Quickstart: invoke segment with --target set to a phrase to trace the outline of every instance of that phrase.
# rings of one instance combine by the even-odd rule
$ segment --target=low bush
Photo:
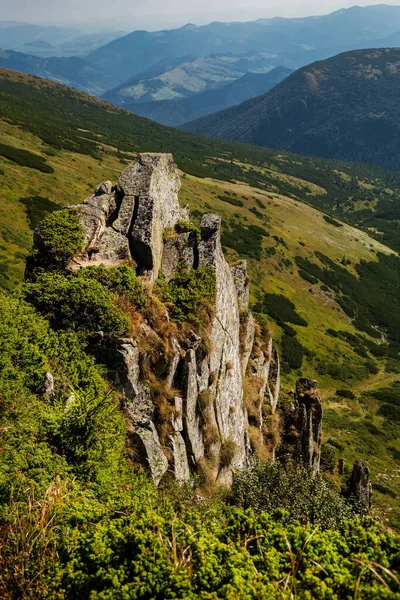
[[[379,414],[383,416],[389,421],[391,421],[395,423],[400,423],[400,406],[398,406],[391,404],[383,404],[380,408],[378,412]]]
[[[339,222],[333,218],[328,215],[323,215],[323,219],[328,223],[338,228],[343,227],[343,224]]]
[[[229,194],[225,194],[223,195],[218,195],[217,197],[224,202],[225,202],[237,207],[243,207],[244,205],[243,201],[228,195]]]
[[[400,406],[400,382],[395,382],[392,387],[386,388],[382,388],[375,391],[371,392],[371,395],[377,400],[384,403]]]
[[[343,389],[338,389],[340,390],[336,390],[336,396],[343,398],[349,399],[353,399],[352,400],[356,398],[356,395],[351,390]]]
[[[335,447],[329,443],[324,443],[321,449],[321,467],[323,471],[333,473],[337,464],[338,460],[338,455],[336,447]]]
[[[73,390],[66,402],[62,401],[55,405],[55,417],[52,424],[50,440],[73,468],[76,474],[86,481],[95,481],[101,471],[105,469],[118,469],[118,464],[121,460],[123,445],[124,426],[122,414],[119,409],[118,400],[110,391],[101,391],[90,388],[86,390],[78,389]]]
[[[235,476],[231,493],[229,497],[231,503],[246,509],[250,508],[258,512],[266,512],[271,513],[275,510],[282,509],[287,511],[287,522],[298,521],[304,523],[318,524],[322,529],[339,529],[346,520],[354,516],[353,508],[347,504],[344,498],[320,475],[315,476],[311,471],[306,468],[289,465],[283,466],[277,462],[265,466],[259,465],[250,470],[241,472]]]
[[[176,272],[174,278],[168,282],[161,272],[156,284],[156,290],[162,301],[168,305],[168,310],[171,318],[174,322],[182,324],[189,323],[198,328],[205,325],[212,315],[212,311],[215,304],[216,285],[215,278],[215,273],[212,267],[200,267],[197,269],[188,269],[185,267],[180,267]]]
[[[26,207],[26,212],[29,223],[31,229],[34,230],[47,215],[55,211],[60,210],[60,206],[47,198],[40,196],[32,196],[28,197],[20,198],[20,202]]]
[[[255,310],[260,313],[264,313],[269,315],[279,324],[288,322],[296,325],[305,326],[305,328],[308,324],[296,311],[294,303],[284,296],[270,293],[265,293],[261,301],[257,303]]]
[[[103,266],[96,266],[84,268],[77,272],[77,277],[82,280],[88,280],[96,281],[106,288],[118,294],[123,296],[134,306],[140,309],[149,306],[149,299],[143,284],[131,267],[127,265],[122,265],[115,267],[107,268]]]
[[[233,249],[242,257],[254,258],[255,259],[260,260],[262,256],[262,239],[270,235],[267,231],[257,226],[247,226],[233,222],[230,222],[229,226],[224,226],[222,232],[221,241],[223,246]]]
[[[288,365],[290,369],[296,370],[301,368],[305,351],[304,346],[294,337],[284,334],[282,337],[282,352],[283,362]]]
[[[306,281],[312,284],[314,284],[318,283],[318,279],[305,271],[301,270],[298,271],[300,277]]]
[[[84,240],[84,234],[83,229],[75,212],[74,211],[65,209],[65,210],[54,212],[45,218],[41,223],[38,229],[37,246],[32,252],[27,266],[29,270],[33,271],[38,268],[57,269],[61,270],[65,268],[68,262],[82,247]]]
[[[199,240],[201,232],[201,231],[199,226],[197,226],[187,221],[186,221],[181,220],[176,223],[175,227],[175,231],[179,234],[184,233],[194,232]]]
[[[394,499],[397,498],[397,494],[392,490],[386,486],[382,484],[378,483],[374,483],[373,489],[385,495],[387,495]]]
[[[67,277],[57,273],[44,273],[38,277],[35,283],[26,284],[23,291],[25,297],[39,312],[47,317],[56,328],[77,331],[82,331],[88,334],[102,331],[106,335],[121,335],[129,330],[129,320],[121,310],[115,305],[113,293],[97,281],[74,276]]]
[[[5,144],[0,144],[0,155],[14,162],[19,165],[38,170],[44,173],[54,173],[54,169],[46,163],[46,159],[41,156],[26,150],[19,149]]]

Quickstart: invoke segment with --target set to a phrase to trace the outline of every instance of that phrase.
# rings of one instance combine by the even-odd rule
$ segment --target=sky
[[[307,16],[327,13],[340,8],[345,8],[355,4],[366,5],[378,4],[379,0],[325,0],[249,0],[74,0],[0,0],[0,21],[10,20],[41,23],[69,23],[90,21],[94,26],[102,24],[106,29],[118,26],[125,28],[141,28],[156,29],[163,25],[178,26],[191,22],[201,25],[212,21],[249,20],[262,17],[282,16],[289,17]],[[400,0],[387,0],[385,4],[400,5]]]

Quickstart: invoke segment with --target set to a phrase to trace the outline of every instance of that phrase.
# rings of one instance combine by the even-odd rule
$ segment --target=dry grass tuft
[[[256,456],[261,463],[267,463],[271,458],[271,453],[266,445],[265,445],[263,436],[259,428],[254,426],[249,426],[249,432],[250,444],[253,451]]]
[[[261,378],[251,377],[247,377],[243,379],[244,402],[245,406],[248,412],[248,414],[253,423],[260,425],[260,407],[261,401],[260,396],[260,392],[263,382]]]
[[[237,453],[238,447],[235,441],[231,439],[226,439],[228,440],[223,441],[221,445],[220,452],[220,456],[219,465],[221,469],[229,467],[232,463]]]

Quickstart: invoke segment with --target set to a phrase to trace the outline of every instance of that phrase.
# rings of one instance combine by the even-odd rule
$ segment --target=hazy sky
[[[125,21],[125,25],[131,27],[136,18],[138,25],[152,20],[147,17],[154,18],[154,23],[184,23],[190,20],[198,24],[216,20],[244,20],[266,16],[301,16],[326,13],[339,8],[351,6],[355,4],[362,5],[378,4],[380,0],[324,0],[323,2],[315,0],[233,0],[174,0],[0,0],[0,20],[13,20],[33,22],[87,21],[96,19],[109,21],[110,26],[117,22],[124,26],[124,20],[118,17],[131,17]],[[400,5],[400,0],[386,0],[386,4]]]

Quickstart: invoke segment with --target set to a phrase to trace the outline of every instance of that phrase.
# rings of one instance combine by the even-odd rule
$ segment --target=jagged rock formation
[[[182,221],[190,221],[188,209],[181,209],[178,202],[179,177],[171,155],[141,154],[121,175],[118,187],[109,182],[102,183],[92,196],[76,207],[85,235],[84,247],[69,265],[71,269],[103,264],[108,266],[130,261],[136,266],[137,272],[152,284],[162,269],[167,280],[173,278],[178,266],[183,263],[189,269],[211,267],[215,273],[216,293],[207,351],[201,338],[193,331],[173,340],[170,345],[172,349],[154,369],[153,375],[172,397],[170,421],[167,428],[160,426],[151,386],[142,375],[143,365],[148,362],[147,351],[134,339],[122,339],[118,351],[122,363],[115,376],[115,383],[123,393],[126,412],[130,423],[130,441],[139,460],[149,468],[157,484],[169,471],[180,481],[188,480],[199,467],[215,482],[229,484],[234,470],[250,466],[255,448],[250,442],[248,408],[243,389],[245,379],[257,383],[257,424],[263,444],[266,417],[275,413],[280,389],[279,358],[271,339],[261,345],[254,318],[248,310],[249,284],[245,260],[230,267],[224,257],[221,245],[221,218],[213,214],[203,215],[199,240],[194,231],[164,235]],[[149,339],[158,335],[144,322],[140,333]]]
[[[371,507],[372,485],[370,482],[370,471],[367,466],[363,465],[362,461],[358,460],[354,464],[347,492],[347,497],[355,501],[358,509],[363,514],[368,515]]]
[[[287,413],[285,423],[285,440],[288,446],[292,448],[294,458],[299,463],[312,468],[315,473],[319,472],[320,468],[322,433],[322,404],[316,381],[306,378],[300,378],[296,385],[296,392],[292,394],[293,398],[293,405],[292,410]]]
[[[77,267],[95,263],[110,265],[131,257],[138,265],[142,274],[147,274],[152,281],[156,278],[160,269],[163,252],[163,233],[166,228],[175,226],[177,221],[189,219],[188,210],[181,209],[178,202],[178,194],[180,187],[180,179],[171,154],[156,154],[146,153],[139,156],[121,175],[118,182],[119,188],[108,181],[98,186],[95,193],[78,206],[80,219],[85,231],[85,242],[80,255],[74,259]]]

